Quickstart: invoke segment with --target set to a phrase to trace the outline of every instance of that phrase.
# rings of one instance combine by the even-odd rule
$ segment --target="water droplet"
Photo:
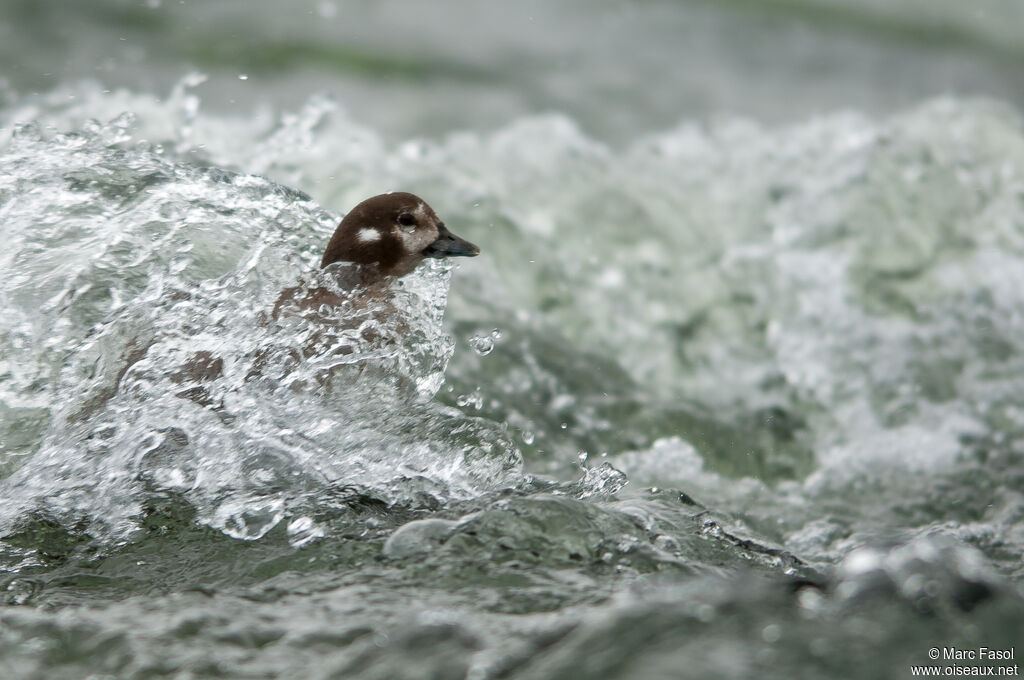
[[[502,338],[502,333],[500,329],[493,329],[490,333],[486,334],[481,333],[477,333],[467,339],[469,345],[479,355],[484,356],[493,351],[495,343]]]
[[[535,440],[535,433],[525,429],[522,433],[522,440],[527,446],[532,445]]]
[[[585,465],[588,459],[589,455],[586,451],[581,451],[577,457],[580,465],[583,466]],[[564,423],[563,426],[564,429]]]
[[[248,80],[248,77],[250,77],[246,74],[239,74],[238,77],[238,79],[243,81]]]
[[[484,400],[479,388],[468,394],[460,395],[456,400],[457,405],[461,407],[470,406],[478,410],[482,408]]]

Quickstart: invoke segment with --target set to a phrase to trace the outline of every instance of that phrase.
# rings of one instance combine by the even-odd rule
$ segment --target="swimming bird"
[[[456,256],[477,256],[480,251],[477,246],[453,234],[427,203],[414,194],[403,192],[394,192],[371,197],[358,204],[342,220],[326,247],[321,263],[322,268],[340,261],[352,262],[366,267],[367,278],[382,277],[401,277],[411,272],[423,259]]]
[[[379,295],[393,281],[412,272],[424,259],[459,256],[477,256],[480,251],[476,245],[452,233],[424,200],[413,194],[405,192],[392,192],[371,197],[358,204],[342,219],[327,245],[321,260],[321,269],[339,262],[354,263],[356,267],[338,271],[338,283],[348,291],[361,286],[365,295]],[[277,318],[286,307],[298,307],[298,311],[318,308],[322,305],[337,305],[342,299],[338,294],[323,287],[308,288],[300,286],[284,290],[274,306],[273,318]]]
[[[350,312],[366,306],[373,300],[376,313],[393,310],[389,304],[379,302],[393,281],[412,272],[424,259],[458,256],[477,256],[480,251],[476,245],[452,233],[423,199],[408,192],[392,192],[371,197],[356,205],[340,222],[325,249],[320,266],[324,270],[337,263],[350,263],[355,266],[340,268],[333,279],[339,286],[326,287],[303,284],[281,291],[270,315],[272,319],[288,316],[300,316],[312,321],[326,321],[332,309],[348,302]],[[223,373],[223,360],[209,351],[196,351],[167,377],[182,388],[176,394],[205,406],[211,405],[205,384],[220,378]],[[84,420],[94,414],[114,396],[121,381],[133,365],[144,359],[155,340],[138,347],[134,339],[127,347],[124,362],[111,387],[105,389],[70,417],[74,421]],[[310,346],[293,350],[293,359],[299,362],[325,345],[323,335],[332,333],[326,328],[316,333]],[[251,378],[259,375],[267,357],[261,354],[255,358]]]

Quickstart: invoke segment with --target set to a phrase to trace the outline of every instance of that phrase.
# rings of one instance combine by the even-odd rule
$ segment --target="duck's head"
[[[378,277],[399,277],[409,273],[426,257],[475,256],[480,252],[477,246],[451,233],[426,202],[411,193],[394,192],[371,197],[358,204],[344,217],[327,245],[321,264],[323,268],[335,262],[350,262],[371,267]]]

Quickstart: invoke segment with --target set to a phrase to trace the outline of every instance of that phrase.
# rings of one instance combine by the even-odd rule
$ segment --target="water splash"
[[[431,260],[383,296],[343,286],[344,265],[317,272],[314,251],[338,221],[305,196],[263,178],[182,164],[142,144],[123,149],[130,120],[121,118],[107,126],[49,138],[31,129],[19,131],[2,158],[4,235],[8,245],[2,275],[6,314],[0,332],[5,360],[2,432],[24,427],[26,412],[35,414],[39,439],[5,455],[8,466],[33,456],[2,483],[6,500],[0,521],[8,529],[35,511],[72,525],[84,517],[96,533],[129,536],[153,497],[179,496],[193,507],[198,520],[237,538],[260,538],[286,518],[312,490],[338,485],[361,488],[389,503],[414,502],[424,494],[447,499],[514,482],[519,453],[493,428],[429,403],[441,384],[455,344],[442,327],[451,269],[445,261]],[[318,532],[292,520],[296,543],[311,540]],[[334,300],[303,310],[301,302],[317,293]]]

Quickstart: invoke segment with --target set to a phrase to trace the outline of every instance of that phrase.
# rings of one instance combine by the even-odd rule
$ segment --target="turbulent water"
[[[402,125],[362,123],[326,93],[284,110],[227,113],[206,107],[197,73],[159,96],[77,80],[32,97],[6,97],[0,120],[0,678],[431,678],[906,677],[936,649],[1019,648],[1024,622],[1024,122],[1012,105],[967,96],[927,99],[892,113],[830,113],[782,126],[730,115],[608,141],[590,132],[588,114],[516,115],[494,131],[466,125],[428,136],[402,135]],[[424,196],[453,229],[482,247],[479,259],[427,262],[380,300],[341,290],[344,265],[318,271],[319,257],[344,209],[390,188]],[[333,287],[344,303],[310,312],[289,305],[290,292]],[[992,21],[979,18],[979,35],[1008,54],[1017,44]]]
[[[1024,616],[1020,594],[1024,322],[1024,125],[1010,109],[986,102],[932,101],[884,121],[839,114],[788,128],[766,129],[738,120],[680,127],[615,150],[585,136],[566,117],[534,117],[497,132],[386,144],[322,97],[278,121],[230,121],[200,114],[186,81],[164,103],[80,86],[70,108],[62,91],[32,113],[35,123],[5,127],[0,177],[3,238],[1,559],[6,573],[0,644],[5,661],[24,677],[215,675],[270,677],[659,677],[687,672],[741,675],[770,663],[779,674],[814,663],[818,675],[887,672],[921,662],[931,644],[1011,646]],[[333,284],[314,264],[338,217],[290,186],[313,186],[322,203],[349,205],[386,180],[426,195],[448,222],[481,244],[485,255],[458,268],[426,265],[400,284],[385,310],[346,306],[311,317],[274,310],[283,288]]]

